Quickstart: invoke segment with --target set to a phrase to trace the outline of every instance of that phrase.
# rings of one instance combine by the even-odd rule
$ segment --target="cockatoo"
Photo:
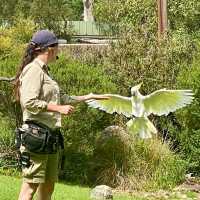
[[[148,118],[149,114],[154,114],[159,116],[163,115],[167,115],[170,113],[191,103],[193,99],[193,94],[191,90],[173,90],[161,89],[154,92],[144,97],[139,91],[142,83],[131,88],[131,97],[127,97],[114,94],[104,94],[108,99],[101,100],[97,100],[91,99],[86,102],[90,107],[97,108],[111,114],[116,113],[125,115],[127,118],[131,118],[126,124],[129,132],[135,134],[139,134],[140,137],[144,139],[147,138],[151,138],[153,134],[157,134],[157,129],[153,124]]]

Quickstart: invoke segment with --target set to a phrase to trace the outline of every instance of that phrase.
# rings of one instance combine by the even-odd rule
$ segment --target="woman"
[[[23,120],[24,124],[22,127],[29,128],[26,130],[32,130],[31,134],[41,133],[44,130],[48,130],[48,137],[54,140],[45,140],[45,150],[40,151],[37,148],[35,152],[30,151],[32,143],[29,144],[30,149],[26,147],[28,146],[25,140],[27,138],[29,138],[30,134],[26,132],[24,133],[27,137],[24,140],[25,142],[21,145],[20,149],[22,157],[22,162],[23,182],[19,196],[19,200],[31,200],[36,192],[39,200],[50,200],[54,189],[54,184],[58,178],[58,152],[57,147],[59,149],[57,137],[57,131],[61,126],[61,115],[68,115],[74,111],[74,107],[68,104],[60,105],[60,96],[58,84],[49,76],[47,64],[56,60],[58,51],[58,40],[54,34],[47,30],[42,30],[35,33],[27,47],[22,63],[16,76],[15,87],[15,91],[16,99],[20,102],[23,114]],[[105,96],[89,94],[89,95],[65,98],[65,100],[82,102],[91,99],[106,99]],[[48,141],[50,141],[56,142],[54,143]]]

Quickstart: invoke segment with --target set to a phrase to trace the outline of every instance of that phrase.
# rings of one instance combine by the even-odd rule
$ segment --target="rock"
[[[116,135],[119,136],[117,135],[121,136],[128,135],[124,129],[122,127],[113,125],[112,126],[108,126],[108,127],[104,129],[103,134],[111,136],[114,136]]]
[[[93,189],[92,190],[90,194],[90,198],[94,200],[100,200],[113,199],[112,188],[108,187],[110,186],[102,185],[98,185],[100,186],[97,186]]]
[[[100,136],[96,141],[96,145],[95,154],[97,151],[100,155],[97,156],[103,160],[110,158],[108,159],[113,159],[113,154],[115,158],[117,160],[123,160],[126,155],[127,152],[123,152],[125,151],[129,151],[130,144],[131,140],[130,141],[130,136],[122,127],[116,126],[110,126],[103,130]],[[106,181],[104,184],[108,184],[109,185]],[[98,157],[97,160],[99,160]]]
[[[116,126],[112,125],[114,126],[110,126],[104,129],[98,141],[99,144],[96,145],[99,145],[104,144],[109,141],[115,139],[115,140],[127,143],[129,141],[130,137],[130,136],[122,127]]]
[[[189,173],[184,176],[186,177],[184,178],[189,179],[193,177],[193,173]]]

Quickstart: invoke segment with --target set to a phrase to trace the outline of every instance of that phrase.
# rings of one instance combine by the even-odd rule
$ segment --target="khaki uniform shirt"
[[[24,68],[20,76],[20,102],[23,114],[23,121],[32,120],[37,121],[46,125],[51,128],[61,127],[61,114],[57,112],[53,112],[47,111],[47,106],[49,103],[54,104],[60,104],[60,91],[57,82],[52,79],[48,74],[47,70],[47,66],[40,60],[36,58]],[[63,103],[72,103],[74,99],[66,95],[62,97]]]

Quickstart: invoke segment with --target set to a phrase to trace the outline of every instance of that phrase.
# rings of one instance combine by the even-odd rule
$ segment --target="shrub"
[[[185,29],[185,26],[174,26],[165,36],[162,41],[158,41],[157,36],[157,7],[156,2],[133,0],[124,0],[119,2],[117,1],[110,6],[109,3],[102,0],[97,0],[94,7],[97,20],[102,21],[117,23],[119,30],[119,36],[120,40],[118,42],[114,43],[111,50],[112,54],[109,54],[105,62],[105,71],[112,76],[113,80],[119,83],[121,93],[129,94],[129,87],[130,87],[138,82],[144,82],[144,93],[148,93],[163,87],[171,89],[176,87],[176,78],[181,68],[191,64],[193,57],[197,50],[193,35]],[[174,1],[169,1],[170,9],[169,17],[172,17],[173,22],[182,23],[179,19],[180,14],[179,10],[184,10],[184,14],[189,15],[188,13],[190,13],[197,9],[192,2],[182,2],[178,3]],[[183,6],[184,4],[189,9],[186,14],[186,10]],[[180,6],[178,10],[175,9],[178,4]],[[176,11],[174,16],[172,11]],[[199,15],[193,14],[197,17]]]
[[[0,48],[1,46],[0,55],[0,76],[3,77],[10,77],[8,78],[14,77],[19,64],[20,64],[23,51],[24,51],[25,43],[29,41],[32,35],[36,28],[34,24],[31,19],[22,19],[16,18],[12,26],[5,28],[0,29],[0,41],[1,39]],[[1,100],[0,104],[1,106],[0,113],[3,115],[0,117],[7,118],[11,119],[7,121],[9,125],[13,128],[14,128],[16,124],[16,120],[19,124],[18,119],[20,122],[21,116],[20,118],[21,114],[19,107],[14,103],[14,99],[12,89],[12,84],[9,82],[0,82],[0,96]]]
[[[150,140],[144,140],[132,138],[132,137],[120,128],[112,127],[108,127],[105,131],[99,138],[96,143],[96,147],[94,151],[94,157],[92,160],[90,178],[98,184],[105,184],[113,187],[117,187],[121,189],[137,190],[141,190],[167,189],[173,188],[176,184],[180,182],[184,179],[185,167],[185,162],[178,157],[180,156],[173,154],[169,147],[169,144],[161,142],[159,138],[155,138]]]
[[[150,1],[146,0],[142,1],[138,0],[124,0],[112,2],[112,5],[109,1],[101,0],[96,0],[94,6],[94,11],[96,19],[101,22],[116,23],[114,24],[123,23],[130,24],[136,26],[136,27],[145,25],[149,27],[149,30],[157,30],[157,6],[156,1]],[[183,0],[177,1],[170,0],[167,2],[168,6],[168,16],[169,28],[172,30],[176,30],[182,28],[187,32],[191,33],[200,30],[199,22],[200,18],[199,12],[200,4],[198,0],[191,0],[187,1]]]
[[[1,118],[0,124],[1,122],[0,133],[1,131],[0,140],[0,152],[8,153],[10,152],[12,148],[9,147],[13,147],[13,145],[14,133],[12,129],[7,122],[8,119],[6,118]]]
[[[198,175],[200,175],[200,160],[199,162],[200,150],[199,148],[200,144],[200,126],[199,122],[200,116],[200,105],[199,107],[200,99],[200,73],[199,69],[200,63],[199,54],[191,67],[185,67],[180,74],[178,78],[178,86],[184,88],[192,89],[195,94],[195,97],[193,103],[185,109],[177,113],[177,117],[178,121],[182,127],[180,131],[176,133],[176,137],[179,144],[180,151],[181,151],[183,156],[187,161],[188,159],[189,166],[188,171]]]
[[[200,17],[199,12],[198,12],[200,8],[200,4],[198,0],[192,0],[187,1],[182,0],[178,1],[168,1],[168,13],[170,25],[170,28],[175,29],[182,27],[187,31],[191,33],[194,32],[198,31],[200,30],[200,26],[199,23]]]
[[[14,171],[12,172],[16,171],[16,167],[18,166],[17,155],[16,151],[15,153],[14,140],[14,130],[12,126],[7,122],[10,120],[9,117],[6,116],[2,117],[1,115],[0,122],[0,144],[0,173],[4,173],[4,171],[2,170]]]
[[[94,13],[97,20],[97,21],[115,24],[115,25],[120,24],[127,24],[136,26],[134,27],[143,26],[148,26],[151,30],[155,30],[156,28],[156,2],[152,1],[144,0],[145,1],[135,0],[125,0],[112,2],[112,4],[110,4],[110,2],[102,0],[97,0],[94,5]]]
[[[36,26],[30,18],[25,19],[21,18],[16,18],[13,22],[13,24],[8,27],[4,28],[0,28],[0,59],[1,65],[4,65],[3,61],[4,62],[11,62],[15,62],[16,64],[15,68],[13,68],[13,72],[17,71],[16,70],[16,66],[19,64],[20,60],[19,60],[22,56],[25,47],[25,43],[29,42],[32,35],[35,31],[37,27]],[[5,68],[6,67],[6,63],[5,64]]]

